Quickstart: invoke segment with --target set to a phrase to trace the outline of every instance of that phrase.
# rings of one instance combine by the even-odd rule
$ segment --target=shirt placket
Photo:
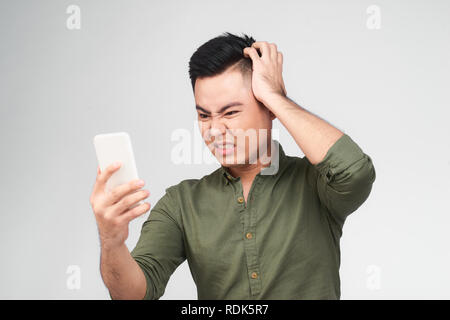
[[[258,295],[261,291],[261,284],[260,263],[258,256],[256,242],[256,209],[254,202],[257,195],[261,177],[257,175],[249,192],[247,204],[246,206],[243,195],[242,183],[239,183],[235,191],[239,208],[240,219],[243,226],[243,233],[244,249],[246,257],[247,269],[247,276],[249,281],[251,294],[253,296]]]

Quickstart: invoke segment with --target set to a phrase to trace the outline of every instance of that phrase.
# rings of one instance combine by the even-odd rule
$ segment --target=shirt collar
[[[287,157],[283,149],[281,144],[276,140],[272,140],[272,148],[271,146],[272,154],[272,158],[271,165],[262,169],[257,175],[264,176],[275,176],[279,174],[280,170],[286,165]],[[228,172],[227,168],[221,165],[219,169],[227,185],[230,182],[236,181],[240,179],[240,177],[234,177]]]

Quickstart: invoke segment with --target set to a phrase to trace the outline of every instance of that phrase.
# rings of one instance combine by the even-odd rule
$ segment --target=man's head
[[[227,32],[217,37],[212,39],[200,46],[192,56],[189,63],[189,73],[194,94],[200,130],[205,141],[211,151],[221,164],[227,167],[232,167],[253,164],[259,155],[263,156],[266,148],[270,148],[272,121],[275,117],[263,104],[254,97],[252,89],[252,59],[244,57],[243,51],[244,47],[250,47],[255,40],[247,35],[240,37]],[[222,144],[222,148],[212,142],[223,144],[230,142],[234,146],[227,148]]]

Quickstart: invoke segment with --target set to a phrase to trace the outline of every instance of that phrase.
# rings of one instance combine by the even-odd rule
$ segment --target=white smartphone
[[[133,150],[130,137],[127,132],[117,132],[113,133],[99,134],[95,136],[93,140],[99,166],[101,171],[103,171],[110,165],[117,161],[121,161],[121,167],[111,175],[106,184],[106,192],[110,192],[114,188],[119,185],[130,182],[132,180],[139,179]],[[137,203],[129,208],[131,209],[145,202],[141,200]]]

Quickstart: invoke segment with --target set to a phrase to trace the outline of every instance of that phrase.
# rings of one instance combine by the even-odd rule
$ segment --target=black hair
[[[255,41],[253,38],[243,34],[239,36],[226,32],[208,41],[199,47],[190,58],[189,65],[189,74],[191,81],[193,92],[195,85],[196,79],[200,77],[206,77],[220,74],[233,64],[236,64],[236,68],[239,68],[243,75],[252,70],[252,59],[243,56],[243,49],[246,47],[250,47]]]

